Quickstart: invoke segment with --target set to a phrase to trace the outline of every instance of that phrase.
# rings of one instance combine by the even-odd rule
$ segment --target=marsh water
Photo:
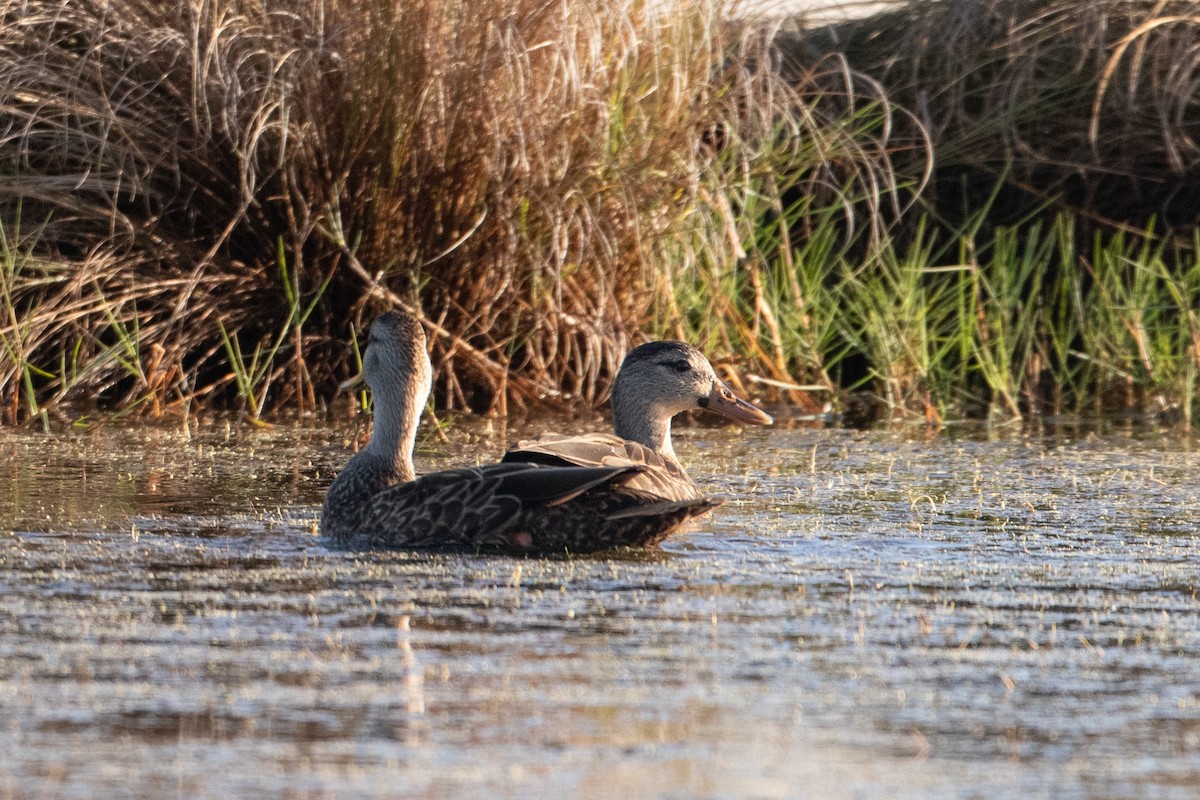
[[[323,492],[355,433],[344,427],[210,425],[196,430],[109,426],[87,432],[0,432],[4,483],[0,498],[0,798],[326,797],[979,798],[1192,798],[1200,796],[1200,452],[1193,434],[1121,427],[946,431],[684,428],[675,444],[697,481],[730,500],[706,520],[652,552],[550,559],[330,552],[313,534]],[[427,440],[419,469],[494,458],[515,434],[464,421],[451,427],[448,444]]]

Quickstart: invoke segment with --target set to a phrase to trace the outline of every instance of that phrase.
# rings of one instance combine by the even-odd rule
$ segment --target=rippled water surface
[[[1033,434],[684,429],[676,445],[697,480],[730,500],[716,514],[651,553],[569,559],[331,553],[313,536],[322,492],[349,449],[349,430],[237,427],[179,431],[111,428],[81,433],[0,432],[0,739],[0,798],[163,797],[1132,798],[1200,797],[1200,458],[1193,435],[1064,429]],[[507,439],[464,423],[417,464],[424,469],[497,457]]]

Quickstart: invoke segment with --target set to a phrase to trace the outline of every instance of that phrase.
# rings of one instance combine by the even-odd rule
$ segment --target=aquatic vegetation
[[[280,280],[287,302],[289,312],[281,330],[273,337],[269,336],[258,340],[248,363],[242,351],[239,339],[227,331],[223,319],[216,319],[222,342],[237,384],[239,398],[246,402],[245,412],[253,419],[258,420],[262,415],[272,381],[290,370],[295,382],[292,394],[294,407],[301,412],[316,408],[315,395],[304,354],[304,328],[329,284],[332,275],[308,298],[303,297],[298,276],[294,270],[289,271],[286,254],[280,244],[278,256]],[[282,346],[290,336],[292,341],[289,363],[277,366],[276,359]]]

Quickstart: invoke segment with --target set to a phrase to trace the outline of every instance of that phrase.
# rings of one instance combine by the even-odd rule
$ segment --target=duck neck
[[[363,451],[368,451],[393,474],[398,482],[407,482],[416,479],[413,457],[421,407],[424,401],[409,390],[393,395],[382,393],[372,393],[375,405],[371,439]]]
[[[618,383],[613,389],[612,406],[615,432],[618,437],[639,443],[662,455],[676,459],[671,440],[671,419],[672,415],[639,398],[633,397]]]

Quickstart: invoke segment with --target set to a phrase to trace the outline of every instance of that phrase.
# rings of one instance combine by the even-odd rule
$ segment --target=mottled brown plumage
[[[364,376],[374,395],[375,417],[371,440],[345,467],[328,490],[320,526],[330,545],[355,549],[427,549],[478,552],[577,553],[657,543],[691,517],[707,512],[717,503],[696,496],[670,497],[648,491],[644,479],[653,461],[642,464],[631,458],[612,464],[545,464],[521,461],[442,471],[416,478],[412,458],[418,419],[431,387],[431,372],[423,331],[411,316],[395,310],[374,321],[364,359]]]

